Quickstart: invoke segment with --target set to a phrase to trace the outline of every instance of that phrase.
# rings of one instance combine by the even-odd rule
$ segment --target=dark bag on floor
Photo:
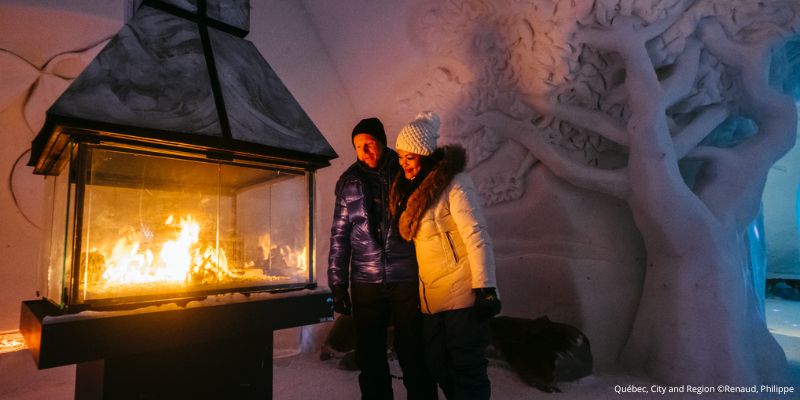
[[[524,382],[546,392],[558,392],[557,382],[573,381],[591,374],[593,363],[589,340],[579,329],[567,324],[553,322],[546,316],[535,319],[516,318],[503,316],[491,319],[492,344]]]

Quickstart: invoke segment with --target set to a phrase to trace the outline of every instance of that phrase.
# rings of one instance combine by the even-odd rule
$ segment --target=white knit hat
[[[395,149],[425,156],[432,154],[437,149],[437,140],[439,136],[438,132],[440,124],[440,120],[437,114],[431,111],[423,111],[418,114],[414,121],[404,126],[400,131],[397,138]]]

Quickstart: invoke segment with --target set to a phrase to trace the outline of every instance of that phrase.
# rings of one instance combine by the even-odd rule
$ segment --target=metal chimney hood
[[[336,153],[252,43],[243,39],[249,28],[249,0],[145,0],[133,17],[75,80],[47,112],[45,125],[33,142],[30,163],[38,174],[53,175],[59,173],[61,156],[70,141],[97,143],[105,142],[170,151],[193,152],[211,159],[273,162],[312,170],[329,165]]]

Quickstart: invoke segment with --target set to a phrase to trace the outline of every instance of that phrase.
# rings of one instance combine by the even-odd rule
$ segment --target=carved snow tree
[[[773,2],[771,9],[747,2],[719,2],[678,3],[675,7],[659,9],[650,22],[634,13],[586,22],[571,42],[587,55],[610,52],[621,58],[620,86],[610,86],[602,101],[622,105],[618,116],[584,104],[536,100],[535,109],[628,148],[627,164],[621,168],[589,171],[551,153],[554,147],[541,144],[541,137],[522,129],[515,138],[556,174],[577,185],[624,198],[630,206],[647,250],[645,282],[634,325],[622,357],[624,362],[644,369],[656,378],[673,383],[757,383],[781,381],[786,358],[760,316],[748,268],[744,230],[756,216],[769,168],[794,145],[797,113],[793,99],[770,86],[770,62],[774,51],[780,51],[799,25],[797,4]],[[731,11],[721,15],[718,8]]]
[[[510,2],[518,13],[503,20],[508,49],[491,48],[507,56],[493,72],[500,83],[511,84],[529,108],[499,106],[490,96],[479,96],[458,119],[458,129],[478,137],[477,143],[497,141],[492,135],[523,145],[531,154],[520,168],[527,169],[538,160],[556,175],[575,185],[626,200],[647,250],[645,280],[637,313],[621,360],[633,370],[643,370],[660,381],[677,384],[753,384],[784,381],[787,360],[759,312],[749,267],[745,230],[757,215],[769,168],[795,144],[797,115],[794,99],[783,90],[786,67],[800,57],[784,57],[787,47],[796,48],[800,26],[800,5],[797,1],[703,0],[599,0],[583,2],[542,1]],[[563,141],[582,137],[600,157],[564,151]],[[474,15],[492,7],[489,2],[469,1],[450,11]],[[466,30],[452,25],[441,29]],[[528,11],[520,12],[522,2]]]

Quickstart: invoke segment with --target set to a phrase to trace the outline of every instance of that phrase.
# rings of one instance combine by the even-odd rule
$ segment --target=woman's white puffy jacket
[[[474,288],[496,287],[495,266],[493,244],[487,230],[486,222],[480,210],[479,200],[472,178],[463,171],[466,161],[465,150],[459,146],[446,146],[436,151],[444,151],[439,161],[409,197],[406,207],[399,219],[399,230],[404,239],[414,241],[419,269],[421,306],[424,313],[431,314],[470,307],[474,304]],[[397,202],[393,199],[389,204],[394,208]],[[396,189],[391,194],[397,199]]]

